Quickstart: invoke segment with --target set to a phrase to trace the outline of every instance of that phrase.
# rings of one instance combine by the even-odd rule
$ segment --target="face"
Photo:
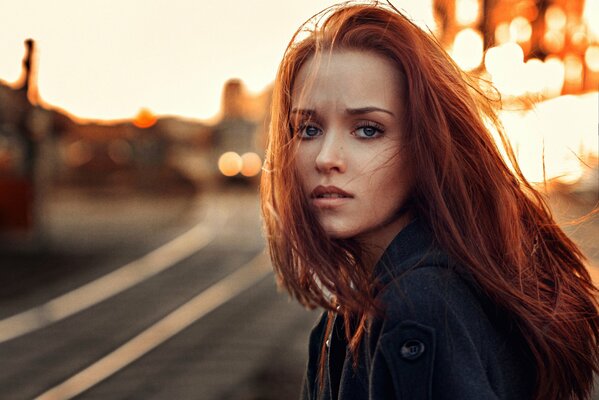
[[[292,90],[292,103],[291,118],[298,143],[295,164],[308,200],[327,234],[334,238],[360,238],[367,244],[384,248],[409,221],[409,214],[398,215],[399,208],[406,202],[411,186],[411,175],[402,150],[402,77],[389,60],[374,53],[344,50],[324,53],[320,59],[312,58],[301,67]]]

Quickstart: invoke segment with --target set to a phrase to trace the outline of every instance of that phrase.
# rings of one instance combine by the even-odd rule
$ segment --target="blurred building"
[[[0,84],[0,231],[5,230],[24,232],[30,231],[35,224],[36,214],[36,200],[40,195],[43,183],[39,180],[45,176],[40,172],[47,167],[46,163],[49,159],[45,158],[47,148],[46,144],[53,128],[52,115],[38,104],[39,98],[37,90],[35,55],[35,42],[29,39],[24,42],[26,48],[21,77],[13,87]]]
[[[38,93],[35,81],[34,41],[27,41],[27,52],[23,65],[23,77],[15,85],[0,84],[0,188],[5,200],[0,199],[0,232],[8,225],[8,216],[19,221],[9,223],[26,227],[34,224],[34,191],[42,194],[41,188],[80,187],[105,191],[140,190],[163,193],[196,190],[221,175],[217,167],[217,157],[227,149],[241,153],[252,152],[261,155],[268,122],[268,111],[270,103],[270,89],[258,94],[249,94],[240,80],[232,80],[226,83],[223,89],[221,113],[213,124],[169,116],[157,117],[149,110],[143,109],[130,120],[112,121],[97,121],[81,120],[43,102]],[[27,210],[15,211],[14,203]],[[2,201],[11,202],[12,206],[2,205]],[[40,194],[36,202],[43,201]],[[23,201],[26,196],[32,200]]]
[[[214,161],[211,165],[218,166],[223,175],[244,180],[255,177],[260,173],[266,134],[270,120],[270,113],[271,89],[269,88],[258,94],[249,94],[242,81],[238,79],[231,79],[225,83],[222,95],[221,117],[213,128],[213,151]]]
[[[5,201],[15,203],[15,199],[33,198],[34,191],[44,187],[79,186],[165,191],[186,187],[199,188],[225,173],[216,166],[225,153],[230,152],[227,173],[245,179],[243,156],[252,161],[252,173],[259,173],[255,166],[260,164],[270,119],[271,87],[260,93],[249,93],[241,80],[233,79],[224,84],[219,117],[213,122],[192,121],[175,117],[155,117],[150,110],[142,110],[129,121],[81,121],[44,103],[35,83],[35,43],[27,40],[22,79],[15,85],[0,84],[0,185],[21,185],[2,190]],[[431,0],[436,21],[435,35],[462,69],[491,82],[501,95],[504,106],[503,120],[523,167],[535,180],[557,176],[578,183],[588,165],[597,170],[597,91],[599,87],[599,1],[584,0]],[[13,206],[0,205],[0,230],[10,216],[21,215],[20,221],[10,223],[25,226],[32,224],[33,211],[1,213]],[[539,148],[544,148],[548,169],[540,168]]]
[[[489,76],[502,92],[508,96],[539,95],[543,98],[549,98],[564,94],[575,94],[587,91],[597,91],[599,84],[599,5],[591,0],[435,0],[435,8],[440,29],[439,36],[441,41],[462,68]]]
[[[599,116],[599,1],[589,0],[434,0],[438,29],[436,34],[443,45],[462,69],[491,83],[501,96],[503,106],[500,116],[517,156],[520,166],[528,179],[534,182],[557,181],[570,185],[577,190],[584,188],[595,200],[599,200],[599,179],[597,131]],[[489,91],[495,97],[496,92]]]

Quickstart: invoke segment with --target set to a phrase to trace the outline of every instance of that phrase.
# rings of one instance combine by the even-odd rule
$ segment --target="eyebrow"
[[[311,116],[317,114],[315,110],[311,109],[303,109],[293,108],[290,113],[293,114],[299,114]]]
[[[381,108],[373,106],[367,106],[369,107],[354,108],[350,108],[346,109],[346,112],[351,115],[357,115],[366,114],[374,112],[381,112],[386,113],[392,116],[395,116],[394,113],[388,110]]]
[[[396,117],[394,113],[388,110],[379,107],[371,106],[355,108],[348,108],[345,110],[347,114],[352,115],[359,115],[366,114],[374,112],[381,112],[386,113],[394,117]],[[316,110],[312,109],[301,109],[295,108],[291,110],[291,114],[299,114],[311,116],[317,114]]]

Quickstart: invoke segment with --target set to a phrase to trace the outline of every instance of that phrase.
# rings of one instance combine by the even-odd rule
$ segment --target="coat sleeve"
[[[373,399],[423,400],[432,399],[497,399],[489,378],[486,363],[486,353],[494,335],[493,329],[477,299],[458,275],[441,267],[420,267],[404,275],[385,290],[384,299],[387,309],[371,366],[370,391]]]

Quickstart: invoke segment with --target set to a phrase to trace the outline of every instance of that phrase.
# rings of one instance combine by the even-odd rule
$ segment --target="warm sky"
[[[228,78],[241,78],[252,92],[260,91],[273,80],[278,63],[291,36],[297,27],[316,12],[339,1],[329,0],[231,0],[222,2],[211,0],[0,0],[0,8],[4,17],[0,24],[0,80],[11,83],[19,78],[26,37],[36,39],[38,47],[38,77],[41,96],[46,102],[60,107],[79,117],[99,119],[118,119],[133,117],[142,106],[158,114],[170,114],[202,119],[213,117],[219,109],[222,86]],[[410,13],[416,20],[431,21],[430,0],[395,0],[394,4]]]

